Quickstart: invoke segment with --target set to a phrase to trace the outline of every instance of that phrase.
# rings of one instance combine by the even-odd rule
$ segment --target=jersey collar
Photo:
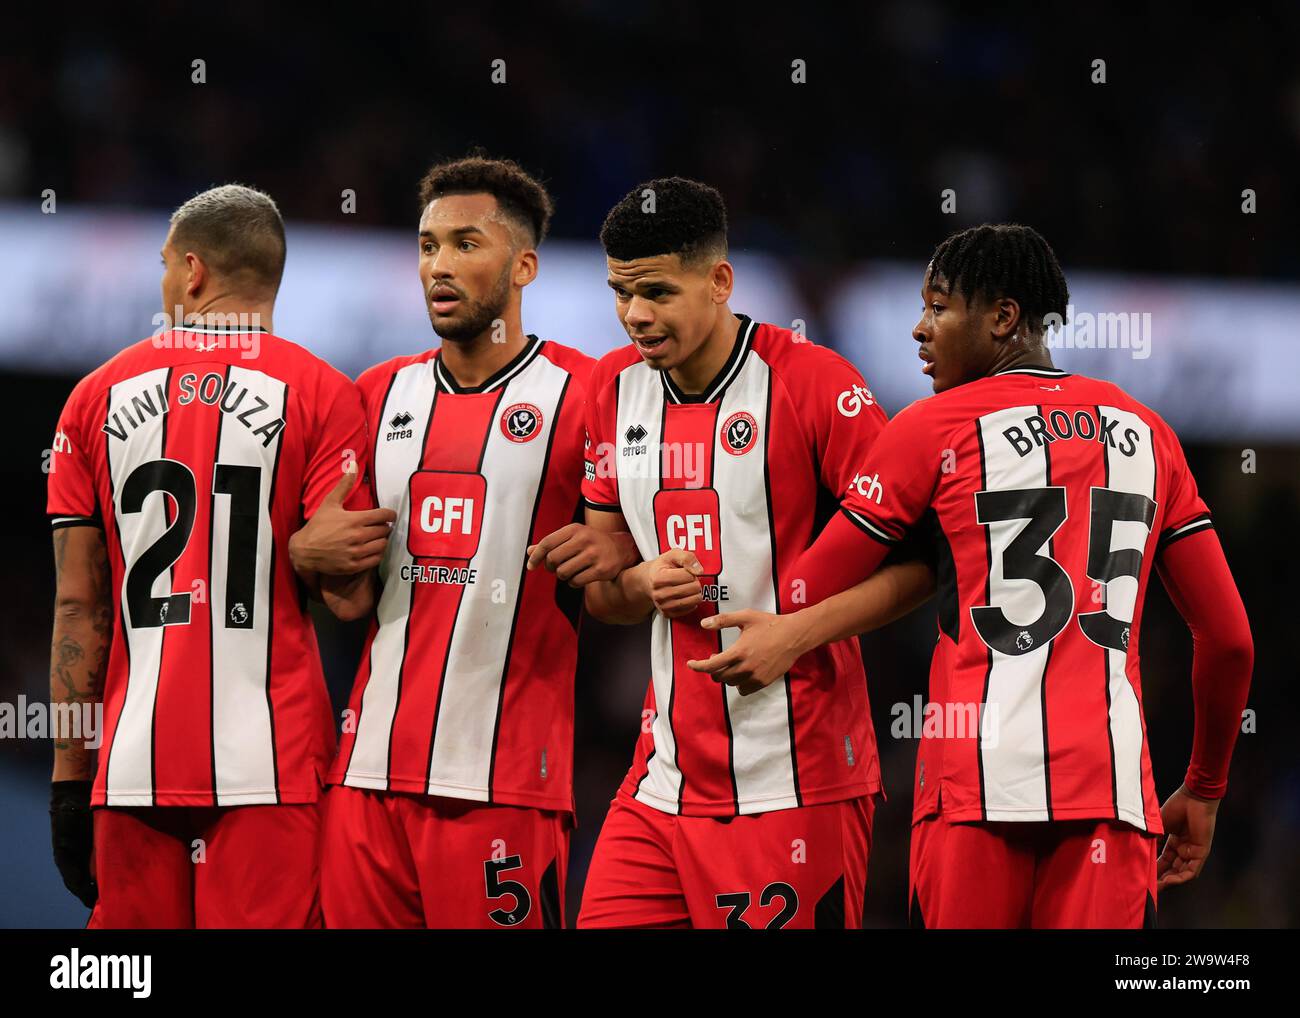
[[[1035,377],[1058,378],[1067,377],[1070,373],[1060,369],[1034,366],[1010,368],[994,373],[991,377],[996,377],[1004,375],[1017,374],[1030,375]]]
[[[478,386],[469,387],[460,385],[443,363],[440,351],[433,359],[433,368],[435,384],[440,391],[453,394],[472,394],[487,393],[503,386],[511,379],[524,370],[539,353],[542,342],[534,334],[527,334],[528,343],[514,358]]]
[[[752,346],[753,335],[757,324],[747,316],[738,313],[734,316],[740,321],[736,339],[726,362],[701,394],[685,394],[671,378],[669,371],[661,369],[660,374],[667,402],[680,404],[712,402],[721,398],[731,383],[737,377]]]

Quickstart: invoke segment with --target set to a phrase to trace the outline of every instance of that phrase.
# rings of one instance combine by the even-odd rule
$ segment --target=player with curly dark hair
[[[936,395],[905,407],[885,428],[831,523],[793,569],[806,586],[806,606],[779,616],[762,611],[739,611],[716,624],[741,627],[742,636],[700,668],[731,685],[766,688],[811,647],[869,630],[881,613],[870,580],[888,551],[920,524],[937,533],[943,561],[939,573],[939,630],[930,685],[936,732],[920,744],[913,814],[911,918],[928,927],[1140,927],[1154,925],[1158,892],[1196,877],[1208,855],[1250,679],[1254,648],[1247,617],[1212,523],[1175,433],[1156,413],[1110,383],[1061,370],[1052,363],[1046,332],[1065,315],[1069,291],[1055,254],[1038,232],[1020,225],[984,225],[956,234],[940,244],[922,278],[923,312],[912,333]],[[1160,805],[1148,750],[1138,655],[1143,600],[1154,566],[1195,637],[1191,682],[1196,709],[1191,759],[1183,784]]]

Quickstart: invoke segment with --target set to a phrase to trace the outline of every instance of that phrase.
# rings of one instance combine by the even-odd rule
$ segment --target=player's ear
[[[726,304],[730,299],[734,283],[734,271],[729,262],[724,259],[714,264],[710,273],[711,300],[716,304]]]
[[[1002,297],[995,300],[991,307],[992,327],[991,331],[994,337],[1000,340],[1007,340],[1013,338],[1018,333],[1021,322],[1021,311],[1018,301],[1010,297]]]
[[[538,256],[536,250],[532,248],[524,248],[516,253],[513,277],[514,284],[521,287],[528,285],[536,278],[538,271]]]
[[[210,274],[206,265],[198,255],[192,252],[187,252],[185,256],[187,268],[186,295],[196,295],[209,279]]]

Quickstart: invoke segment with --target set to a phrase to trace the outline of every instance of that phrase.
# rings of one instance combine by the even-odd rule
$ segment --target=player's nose
[[[633,327],[643,327],[653,324],[654,318],[650,302],[639,296],[634,295],[629,301],[624,315],[624,319],[627,325]]]

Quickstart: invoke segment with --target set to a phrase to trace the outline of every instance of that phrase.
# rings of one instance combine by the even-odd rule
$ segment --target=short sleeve
[[[617,396],[617,378],[606,379],[599,367],[593,373],[587,393],[585,412],[586,432],[584,451],[584,476],[582,484],[583,501],[587,507],[601,511],[621,512],[617,482],[617,446],[614,440]]]
[[[932,502],[941,467],[934,426],[924,411],[924,401],[908,407],[888,423],[858,468],[841,504],[843,513],[866,534],[881,543],[892,546],[900,543],[910,529],[918,523]]]
[[[79,387],[71,395],[60,417],[53,440],[48,464],[47,509],[53,528],[89,525],[103,527],[103,520],[95,490],[91,452],[84,438],[82,423],[82,391]]]
[[[790,351],[782,379],[810,426],[820,483],[837,498],[843,498],[888,420],[860,372],[845,358],[831,350],[809,344]]]
[[[1161,466],[1165,481],[1163,494],[1164,508],[1162,527],[1156,553],[1161,554],[1170,544],[1183,538],[1213,527],[1213,522],[1206,503],[1200,497],[1195,480],[1187,464],[1184,452],[1175,434],[1166,426],[1162,433],[1161,445],[1165,461]]]
[[[308,439],[302,502],[303,518],[310,518],[330,491],[338,484],[348,463],[354,459],[361,474],[345,503],[345,507],[352,510],[365,509],[374,505],[369,480],[369,437],[360,392],[355,384],[340,374],[332,373],[320,387],[314,410],[316,425]]]

